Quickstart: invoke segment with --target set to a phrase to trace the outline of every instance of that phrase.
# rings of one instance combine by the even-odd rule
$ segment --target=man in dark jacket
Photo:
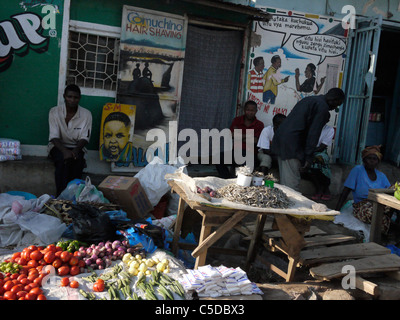
[[[338,88],[332,88],[324,95],[306,97],[298,102],[276,132],[273,139],[271,152],[278,157],[278,161],[280,174],[280,183],[298,191],[298,189],[301,177],[300,172],[306,170],[312,163],[314,151],[317,145],[323,127],[329,120],[330,115],[329,111],[334,110],[343,103],[345,96],[343,91]]]

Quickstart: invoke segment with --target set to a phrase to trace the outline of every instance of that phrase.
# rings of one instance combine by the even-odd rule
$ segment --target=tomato
[[[30,260],[27,264],[28,266],[32,268],[36,268],[38,265],[38,261],[34,260]]]
[[[16,293],[10,291],[6,291],[4,294],[4,298],[7,300],[16,300],[17,296],[16,297]]]
[[[8,281],[6,281],[3,286],[3,287],[6,291],[10,291],[11,289],[14,285],[14,283],[10,280]]]
[[[31,283],[31,282],[28,278],[24,278],[18,281],[23,285],[27,285]]]
[[[43,253],[38,250],[34,250],[36,251],[31,252],[30,257],[32,259],[38,261],[42,259],[44,255],[43,254]]]
[[[12,259],[20,258],[21,256],[21,252],[16,252],[12,254]]]
[[[40,276],[36,278],[33,282],[35,284],[39,284],[37,285],[41,286],[43,277]]]
[[[51,251],[47,252],[44,256],[44,261],[48,264],[54,263],[52,262],[54,261],[56,257],[54,252]]]
[[[29,292],[32,288],[32,284],[27,284],[29,285],[25,285],[23,291]]]
[[[47,300],[46,296],[42,294],[40,294],[37,296],[37,300]]]
[[[78,266],[72,266],[70,269],[70,274],[73,276],[78,275],[80,272],[80,267]]]
[[[34,281],[38,276],[37,274],[30,274],[27,279],[31,282],[29,283],[33,283]]]
[[[19,275],[18,273],[15,273],[13,274],[9,277],[13,280],[17,279]]]
[[[23,290],[23,288],[24,288],[22,284],[18,284],[14,286],[13,286],[10,291],[14,293],[16,293]]]
[[[62,263],[61,259],[59,258],[57,258],[53,261],[52,266],[57,269],[61,267]]]
[[[73,288],[78,288],[79,286],[79,285],[78,281],[71,281],[70,283],[70,287]]]
[[[67,251],[64,251],[62,252],[60,257],[63,262],[69,262],[70,259],[72,255],[71,253]]]
[[[31,260],[30,259],[30,254],[31,254],[33,250],[30,250],[26,248],[22,251],[21,258],[23,258],[27,261]]]
[[[25,259],[27,258],[21,257],[19,260],[18,264],[24,266],[26,266],[28,261],[30,260]]]
[[[27,278],[27,275],[25,274],[19,274],[18,278],[16,279],[19,281],[20,281],[25,278]]]
[[[72,256],[69,261],[69,264],[72,266],[74,266],[78,264],[79,260],[80,259],[75,256]]]
[[[18,292],[17,291],[16,295],[18,298],[25,297],[25,295],[29,292],[22,290]]]
[[[24,298],[27,300],[36,300],[37,296],[38,295],[29,292],[29,293],[26,294]]]
[[[61,250],[55,252],[55,256],[58,258],[60,258],[63,251],[59,251]]]
[[[37,287],[33,288],[28,292],[31,293],[32,293],[36,295],[43,294],[43,290],[41,288]]]
[[[68,286],[69,282],[69,278],[67,277],[63,277],[65,278],[62,278],[60,282],[62,287]]]
[[[79,260],[78,265],[78,266],[82,268],[86,267],[85,261],[81,260]]]
[[[67,266],[63,266],[59,268],[58,267],[57,273],[58,271],[58,275],[63,276],[68,274],[70,270],[71,269]]]
[[[27,248],[28,249],[32,251],[38,250],[38,247],[34,246],[36,245],[32,245]]]
[[[96,292],[103,292],[105,288],[105,285],[104,280],[100,279],[99,279],[94,283],[93,288],[93,290]]]
[[[52,252],[55,253],[57,249],[55,244],[49,244],[46,248],[48,252]]]

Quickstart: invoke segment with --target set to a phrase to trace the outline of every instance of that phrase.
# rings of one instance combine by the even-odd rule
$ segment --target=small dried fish
[[[244,187],[233,183],[216,190],[216,194],[215,198],[223,198],[230,201],[254,207],[267,208],[276,208],[285,209],[294,204],[287,196],[283,191],[278,188],[270,188],[262,186],[254,186]]]

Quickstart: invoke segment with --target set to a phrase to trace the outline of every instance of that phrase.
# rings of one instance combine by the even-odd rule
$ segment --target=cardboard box
[[[136,220],[145,217],[147,213],[153,209],[153,207],[139,181],[138,178],[122,176],[109,176],[102,181],[98,188],[110,202],[120,205],[122,210],[126,211],[128,219]]]

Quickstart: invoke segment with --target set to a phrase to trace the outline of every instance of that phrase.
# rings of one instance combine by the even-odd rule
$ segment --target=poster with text
[[[99,150],[100,160],[118,163],[128,163],[132,161],[133,155],[132,145],[134,141],[133,136],[135,120],[136,107],[132,105],[128,105],[112,103],[107,103],[103,108],[101,121],[100,136],[100,148]]]
[[[179,109],[185,50],[187,22],[183,17],[162,12],[127,6],[123,6],[123,13],[120,48],[117,99],[118,103],[136,105],[136,112],[133,142],[133,157],[130,165],[137,167],[145,166],[155,154],[168,163],[170,141],[177,138],[175,132],[170,135],[169,126],[170,121],[177,121]],[[158,129],[166,138],[154,139],[148,137],[152,129]]]
[[[249,59],[249,69],[248,73],[246,97],[257,102],[258,108],[257,118],[261,120],[265,126],[272,125],[272,119],[277,112],[288,115],[294,106],[299,100],[311,95],[325,94],[330,88],[341,87],[347,46],[347,30],[343,29],[341,20],[330,17],[271,8],[260,8],[271,14],[271,19],[267,22],[254,22],[252,44]],[[332,111],[330,120],[328,124],[335,127],[337,120],[337,114]]]

